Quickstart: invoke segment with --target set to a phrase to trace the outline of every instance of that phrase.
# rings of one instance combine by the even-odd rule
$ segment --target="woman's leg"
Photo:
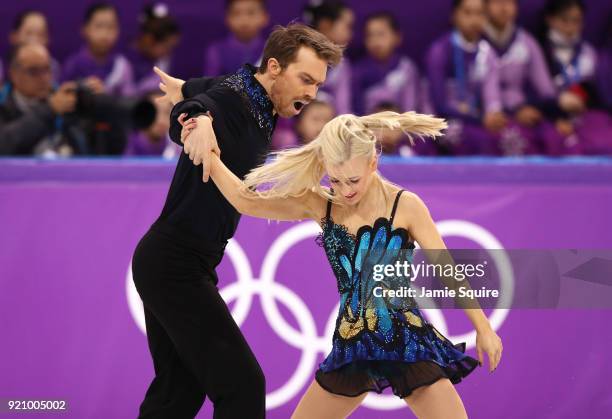
[[[464,419],[468,417],[462,401],[449,379],[444,378],[438,380],[430,385],[417,388],[410,395],[404,399],[416,416],[420,419]]]
[[[343,396],[334,394],[325,390],[314,379],[299,403],[290,419],[310,419],[314,418],[321,419],[338,419],[346,417],[358,407],[362,400],[366,397],[367,393],[354,397]]]

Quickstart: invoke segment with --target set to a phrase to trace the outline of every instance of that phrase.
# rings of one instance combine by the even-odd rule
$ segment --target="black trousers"
[[[214,403],[214,419],[265,418],[265,380],[262,370],[218,291],[214,269],[221,260],[224,249],[218,246],[210,246],[197,249],[154,224],[138,243],[133,257],[132,266],[134,282],[144,307],[148,344],[153,360],[155,375],[140,406],[139,418],[166,418],[171,419],[194,418],[204,402],[206,395]]]

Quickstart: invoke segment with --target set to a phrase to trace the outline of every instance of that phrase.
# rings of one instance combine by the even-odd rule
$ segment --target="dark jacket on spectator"
[[[56,131],[56,116],[49,105],[44,102],[30,107],[30,111],[25,113],[20,109],[14,96],[13,91],[7,93],[0,103],[0,155],[27,155],[32,154],[36,146],[46,138],[51,137]]]

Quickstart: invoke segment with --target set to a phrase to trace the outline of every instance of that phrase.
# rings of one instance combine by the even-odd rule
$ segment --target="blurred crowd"
[[[304,144],[316,138],[324,124],[338,114],[351,113],[360,115],[384,110],[421,112],[442,116],[450,122],[445,136],[437,141],[412,141],[400,132],[381,130],[378,135],[383,153],[393,155],[493,155],[497,156],[536,155],[612,155],[612,21],[607,26],[610,32],[603,46],[596,48],[583,39],[585,7],[581,0],[548,0],[542,12],[542,28],[537,34],[518,26],[519,0],[449,0],[452,4],[451,28],[430,45],[422,64],[401,52],[402,43],[411,41],[403,33],[404,28],[391,11],[382,11],[365,16],[363,31],[364,56],[356,60],[345,57],[339,66],[331,69],[317,97],[293,120],[279,120],[272,144],[277,149]],[[172,74],[172,55],[181,38],[180,24],[162,2],[146,6],[135,23],[140,28],[134,41],[121,52],[117,45],[120,29],[117,8],[108,2],[89,5],[82,20],[83,46],[60,64],[49,52],[48,20],[40,11],[28,10],[16,16],[10,33],[11,54],[0,63],[0,155],[150,155],[175,156],[182,150],[168,138],[170,106],[157,99],[159,78],[151,71],[154,65]],[[259,65],[270,19],[265,0],[227,0],[225,9],[228,34],[207,46],[202,75],[211,76],[233,73],[244,63]],[[302,20],[342,46],[351,46],[356,16],[348,2],[320,0],[304,6]]]

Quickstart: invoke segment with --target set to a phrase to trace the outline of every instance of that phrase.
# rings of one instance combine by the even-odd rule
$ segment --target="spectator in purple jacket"
[[[445,136],[441,141],[441,146],[455,154],[518,155],[537,152],[534,139],[528,136],[528,132],[511,120],[505,112],[500,81],[499,60],[493,48],[483,37],[486,20],[484,4],[483,0],[454,0],[452,16],[453,30],[435,41],[427,53],[426,62],[430,97],[435,113],[450,120]]]
[[[516,24],[518,12],[518,0],[486,0],[486,6],[488,19],[485,29],[485,37],[493,47],[499,58],[499,67],[503,110],[514,116],[521,125],[532,127],[538,124],[544,116],[540,107],[551,101],[556,102],[556,91],[549,73],[544,55],[538,43],[532,35]]]
[[[233,73],[240,67],[246,63],[259,66],[265,40],[262,33],[269,22],[269,17],[266,6],[265,0],[226,0],[226,14],[225,23],[231,33],[224,39],[213,43],[208,47],[205,55],[204,72],[205,76],[215,76]]]
[[[325,35],[334,43],[346,47],[351,42],[353,35],[353,27],[355,19],[353,10],[344,2],[331,0],[322,1],[311,1],[309,5],[305,7],[303,15],[305,22]],[[319,90],[317,98],[331,104],[338,114],[352,113],[351,78],[351,62],[344,56],[339,65],[329,70],[325,83]]]
[[[86,10],[82,32],[85,44],[79,51],[66,60],[62,73],[62,80],[86,80],[89,87],[98,93],[106,92],[112,94],[126,95],[131,93],[133,89],[133,76],[131,66],[126,58],[114,50],[119,36],[119,22],[117,10],[114,6],[108,3],[98,3],[92,5]]]
[[[145,6],[139,19],[140,23],[139,33],[132,47],[127,53],[127,57],[133,69],[134,94],[139,95],[158,90],[159,78],[153,71],[154,65],[167,73],[171,73],[171,63],[172,53],[180,39],[180,29],[174,18],[169,14],[168,7],[162,3],[156,3]]]
[[[357,62],[353,70],[353,109],[356,114],[363,114],[372,113],[373,109],[382,103],[393,104],[403,112],[418,109],[420,81],[417,67],[409,57],[401,54],[398,50],[402,42],[402,36],[399,25],[393,14],[386,12],[380,12],[368,16],[365,23],[364,39],[367,52],[367,57]]]
[[[554,127],[544,117],[556,111],[557,107],[557,93],[549,73],[544,55],[535,38],[524,29],[517,26],[516,21],[518,13],[518,0],[486,0],[486,8],[488,20],[485,26],[485,36],[496,52],[498,57],[501,99],[503,110],[508,118],[513,118],[517,122],[524,137],[531,139],[530,147],[523,152],[545,152],[541,139],[545,132],[554,131]],[[514,145],[502,143],[502,148]],[[503,154],[512,154],[507,152]]]

